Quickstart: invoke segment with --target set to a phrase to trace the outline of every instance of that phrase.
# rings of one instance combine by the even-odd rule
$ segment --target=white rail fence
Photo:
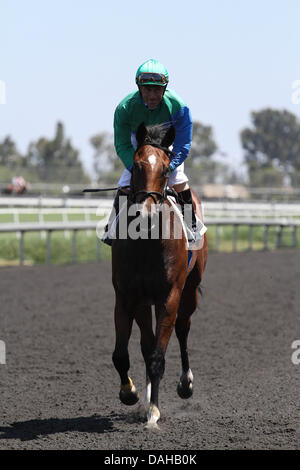
[[[300,220],[290,221],[285,221],[281,219],[235,219],[225,218],[221,219],[213,218],[206,218],[205,222],[207,226],[216,226],[215,241],[215,250],[219,251],[220,245],[220,228],[223,226],[233,226],[232,237],[232,251],[236,251],[238,239],[238,229],[242,226],[247,226],[249,230],[248,245],[248,249],[252,251],[253,237],[253,231],[254,227],[264,227],[263,243],[265,251],[269,248],[268,243],[268,232],[271,227],[276,227],[276,249],[282,248],[282,242],[283,230],[288,227],[292,229],[291,248],[297,248],[297,231],[300,224]],[[77,222],[38,223],[0,224],[0,233],[19,233],[19,259],[20,265],[24,264],[24,237],[26,233],[33,232],[46,232],[46,263],[51,264],[51,234],[56,231],[72,231],[72,262],[77,262],[77,233],[81,230],[91,231],[97,228],[97,232],[103,230],[106,223],[106,219],[101,221]],[[96,257],[99,262],[101,258],[101,242],[95,234],[97,249],[97,253]]]
[[[35,223],[5,224],[0,224],[0,233],[10,233],[15,232],[19,234],[19,259],[20,265],[24,265],[24,237],[26,233],[39,232],[46,232],[46,264],[51,264],[51,233],[58,231],[73,231],[72,240],[72,262],[77,262],[77,235],[78,231],[83,230],[87,231],[104,229],[105,225],[105,221],[97,222],[79,222],[57,223],[47,223],[39,224]],[[97,251],[96,249],[96,255],[98,262],[101,258],[101,251],[100,240],[97,238],[95,233]]]
[[[32,215],[36,216],[37,222],[40,226],[48,221],[44,220],[50,216],[54,216],[59,219],[65,224],[70,224],[69,216],[80,215],[81,220],[83,218],[86,223],[95,222],[95,216],[100,217],[107,218],[111,210],[112,206],[113,200],[90,200],[87,205],[84,199],[69,199],[65,200],[61,198],[47,198],[49,199],[34,198],[26,199],[27,203],[22,207],[14,205],[21,200],[24,204],[24,200],[18,198],[0,198],[0,206],[3,202],[3,199],[14,202],[14,204],[7,207],[0,207],[0,215],[0,216],[7,216],[12,219],[16,226],[23,222],[20,221],[25,216]],[[70,231],[65,228],[64,233],[65,238],[70,238]],[[43,230],[39,230],[41,238],[45,238],[47,233]],[[20,232],[16,229],[16,237],[20,238]],[[91,235],[91,231],[87,228],[87,235]],[[0,227],[4,224],[1,222]]]
[[[221,216],[238,217],[274,217],[272,218],[280,217],[289,218],[300,217],[300,204],[292,203],[287,204],[283,203],[244,203],[222,202],[217,202],[205,201],[203,204],[204,212],[206,216],[223,217]]]
[[[293,217],[300,217],[300,203],[260,202],[242,202],[214,201],[203,201],[202,203],[206,215],[219,217],[220,215],[237,216],[242,216],[246,217],[250,216]],[[87,209],[98,208],[106,210],[110,210],[114,199],[103,199],[90,197],[74,198],[47,198],[41,197],[37,198],[7,197],[0,197],[0,201],[1,213],[5,213],[8,209],[21,212],[21,208],[35,208],[43,213],[45,208],[70,209],[75,210],[75,208]]]
[[[215,250],[219,252],[221,240],[220,228],[224,226],[233,226],[232,237],[232,251],[236,251],[237,249],[239,227],[248,227],[248,249],[253,250],[253,232],[255,227],[263,227],[263,244],[264,250],[269,250],[269,238],[268,238],[270,227],[276,227],[276,249],[282,248],[282,242],[284,229],[288,228],[291,229],[291,242],[290,247],[295,249],[297,246],[297,235],[298,227],[300,227],[300,220],[286,220],[278,218],[276,219],[256,218],[244,219],[218,218],[206,218],[204,223],[208,226],[215,226]]]
[[[85,230],[90,237],[94,229],[104,227],[112,207],[113,199],[102,199],[89,196],[84,196],[79,198],[57,197],[0,197],[0,216],[4,220],[8,214],[14,223],[0,223],[0,233],[14,232],[19,240],[19,258],[20,264],[24,264],[24,237],[27,232],[40,232],[40,237],[46,239],[46,263],[51,264],[51,234],[55,231],[63,231],[65,238],[70,238],[72,232],[72,261],[77,262],[77,234],[79,230]],[[276,227],[276,248],[282,248],[283,232],[287,227],[291,233],[290,247],[297,248],[297,231],[300,224],[300,203],[259,202],[203,201],[202,205],[206,226],[215,226],[215,240],[214,249],[219,251],[221,246],[221,227],[232,226],[232,250],[236,251],[239,238],[239,227],[248,226],[248,250],[253,249],[253,233],[255,227],[263,227],[263,246],[266,251],[269,247],[269,231],[271,227]],[[36,216],[37,222],[27,223],[22,223],[21,219],[30,214]],[[46,222],[48,215],[55,215],[61,222]],[[97,259],[101,260],[101,244],[97,237]],[[80,214],[81,221],[72,221],[68,218],[74,218],[75,214]],[[94,220],[96,215],[99,220]]]
[[[52,197],[46,198],[48,197],[0,197],[0,206],[5,207],[55,207],[59,208],[68,207],[111,207],[113,199],[105,199],[95,198],[84,196],[83,197],[75,198],[57,197],[59,198]]]
[[[95,216],[108,218],[111,208],[100,207],[95,210],[95,208],[90,208],[84,207],[82,208],[19,208],[11,208],[8,213],[7,209],[0,208],[0,215],[10,215],[13,219],[15,225],[22,223],[20,219],[27,215],[34,215],[37,219],[37,223],[41,225],[48,222],[44,218],[51,215],[61,219],[61,223],[70,224],[69,216],[80,215],[86,223],[94,222]],[[66,229],[64,233],[65,238],[70,238],[70,231]],[[46,238],[46,232],[42,230],[40,232],[41,238]],[[91,231],[87,228],[87,235],[91,236]],[[21,235],[16,231],[17,239]]]

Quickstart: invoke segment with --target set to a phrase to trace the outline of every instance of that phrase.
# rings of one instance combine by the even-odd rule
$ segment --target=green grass
[[[24,234],[24,264],[33,265],[46,263],[47,243],[46,238],[42,236],[40,232],[29,232]],[[73,232],[71,231],[66,234],[63,232],[53,232],[51,235],[51,264],[67,264],[73,261],[73,250],[72,246],[73,236]],[[76,242],[76,262],[95,262],[99,257],[99,253],[97,250],[97,238],[95,229],[90,231],[82,230],[77,232]],[[0,233],[0,265],[15,265],[19,264],[19,254],[20,240],[15,233]],[[224,226],[219,228],[219,247],[217,247],[216,232],[216,226],[210,225],[207,232],[209,250],[212,251],[232,252],[234,248],[232,240],[233,236],[233,226]],[[237,235],[236,251],[245,251],[249,250],[249,228],[244,226],[239,226]],[[252,250],[264,250],[264,231],[263,227],[253,227],[252,240]],[[292,229],[286,226],[282,233],[282,248],[292,248]],[[268,233],[268,249],[272,250],[276,249],[277,227],[270,227]],[[99,246],[101,259],[109,259],[111,255],[111,248],[101,242]],[[297,232],[297,243],[296,248],[300,249],[300,227]]]
[[[24,264],[32,265],[35,264],[44,264],[46,261],[46,254],[47,250],[46,243],[46,238],[39,232],[33,232],[24,234]],[[72,262],[73,258],[72,249],[72,241],[73,231],[68,232],[53,232],[51,235],[51,264],[63,264]],[[77,232],[76,242],[76,262],[96,261],[100,255],[97,251],[97,238],[95,230],[87,232],[83,230]],[[0,233],[0,265],[14,265],[19,263],[19,252],[20,242],[18,236],[14,233]],[[61,214],[44,214],[42,219],[44,223],[51,222],[63,222],[67,220],[70,222],[78,221],[79,222],[86,220],[84,212],[79,208],[77,213],[68,213],[65,217]],[[39,214],[29,213],[27,214],[20,214],[18,219],[20,223],[39,223]],[[13,213],[0,214],[0,223],[14,223],[15,219]],[[102,260],[110,257],[110,248],[102,243],[100,245],[100,254]],[[89,220],[94,221],[98,221],[103,218],[93,213],[89,215]]]
[[[19,223],[38,223],[39,219],[38,214],[32,214],[19,214]],[[43,222],[62,222],[65,220],[61,214],[43,214]],[[71,221],[69,222],[76,221],[85,221],[85,216],[83,212],[79,212],[77,213],[68,213],[66,220]],[[10,214],[0,214],[0,223],[14,223],[15,221],[14,216],[11,212]],[[89,214],[89,218],[91,221],[98,220],[101,218],[95,214]]]
[[[235,251],[245,251],[250,249],[251,245],[250,241],[251,235],[249,226],[239,226],[237,230],[237,239],[236,246],[233,245],[233,234],[234,230],[233,226],[225,226],[219,227],[219,246],[217,243],[216,226],[210,225],[207,232],[208,242],[208,246],[210,250],[216,250],[228,252]],[[252,230],[252,250],[261,250],[265,249],[264,234],[264,227],[258,226],[254,226]],[[292,227],[285,227],[282,232],[281,245],[282,248],[291,248],[293,241]],[[272,250],[276,249],[277,239],[277,227],[269,227],[266,237],[267,241],[267,249]],[[297,230],[296,248],[300,248],[300,229]]]
[[[24,264],[31,265],[42,264],[46,263],[47,243],[46,239],[42,237],[40,233],[26,233],[24,236]],[[70,238],[66,237],[64,232],[53,232],[51,235],[51,264],[67,264],[73,261],[72,254],[72,238],[73,232],[69,231]],[[76,239],[76,262],[92,262],[97,260],[97,237],[95,231],[91,230],[89,235],[84,231],[78,231]],[[9,264],[11,265],[18,264],[20,240],[15,234],[0,234],[0,264],[5,265]],[[100,242],[100,259],[110,259],[110,248]]]

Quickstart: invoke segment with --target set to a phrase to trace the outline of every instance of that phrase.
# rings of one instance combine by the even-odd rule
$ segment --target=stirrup
[[[193,245],[203,239],[204,235],[207,230],[207,228],[201,220],[196,216],[196,226],[194,226],[190,227],[186,225],[187,236],[189,245]]]

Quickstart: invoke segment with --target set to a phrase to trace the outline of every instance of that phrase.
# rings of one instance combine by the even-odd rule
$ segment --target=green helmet
[[[143,63],[138,69],[136,75],[136,85],[150,85],[167,86],[169,79],[167,70],[163,64],[154,59],[150,59]]]

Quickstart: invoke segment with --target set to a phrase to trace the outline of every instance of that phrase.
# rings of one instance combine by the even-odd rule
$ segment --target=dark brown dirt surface
[[[283,251],[274,253],[264,252],[225,254],[210,254],[203,284],[204,293],[193,319],[189,342],[191,368],[194,375],[194,396],[188,400],[181,400],[175,393],[180,370],[179,350],[175,334],[171,338],[166,358],[166,369],[160,390],[161,428],[155,432],[144,429],[144,424],[135,418],[134,410],[119,403],[119,380],[111,360],[114,343],[113,309],[114,301],[110,263],[41,267],[0,268],[1,310],[0,340],[6,343],[6,364],[0,364],[1,419],[0,424],[0,449],[151,449],[163,450],[184,449],[300,449],[299,410],[300,366],[292,363],[292,342],[300,338],[300,252]],[[135,324],[130,344],[131,367],[130,373],[138,389],[143,393],[145,372],[139,344],[139,331]]]

